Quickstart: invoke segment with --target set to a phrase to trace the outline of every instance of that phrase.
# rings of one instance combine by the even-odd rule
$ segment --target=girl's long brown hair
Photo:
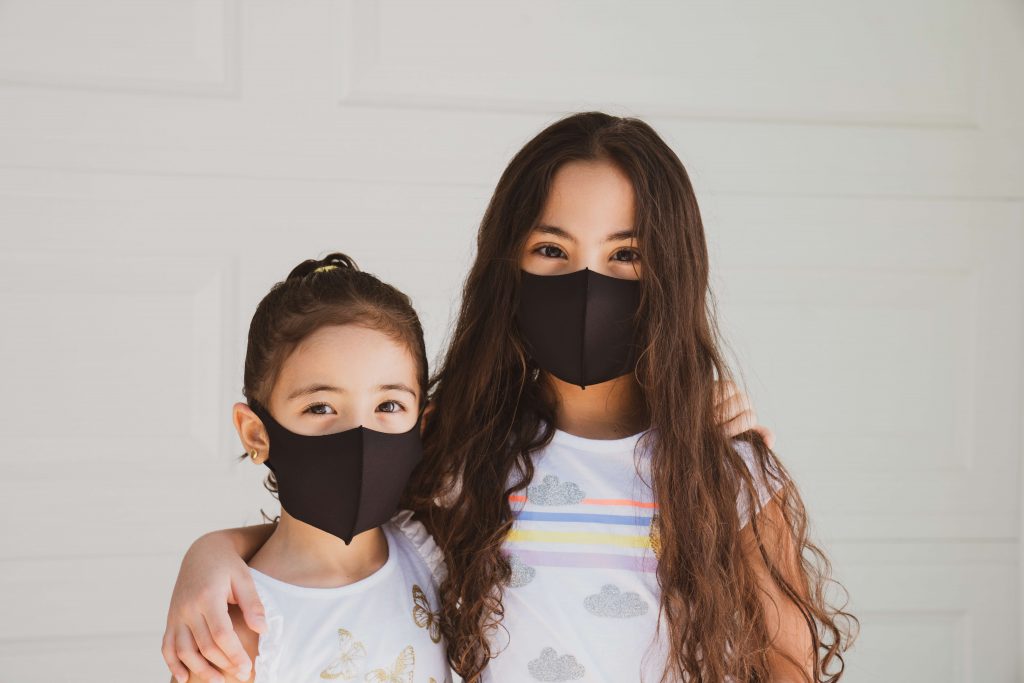
[[[526,488],[534,474],[530,453],[550,442],[554,427],[554,398],[526,352],[515,323],[521,252],[540,215],[556,170],[569,161],[603,159],[614,163],[631,178],[636,199],[635,230],[643,264],[638,333],[642,352],[635,372],[650,420],[651,483],[659,508],[655,523],[659,541],[657,576],[670,653],[663,678],[714,683],[768,681],[771,640],[755,574],[742,549],[737,501],[741,496],[751,510],[757,509],[751,473],[714,418],[714,381],[731,377],[718,347],[704,231],[693,189],[682,163],[655,131],[641,120],[583,112],[557,122],[538,134],[514,157],[501,177],[479,228],[476,259],[464,285],[461,311],[446,355],[432,380],[434,408],[424,430],[426,456],[406,502],[424,517],[443,550],[449,571],[440,588],[451,665],[468,681],[474,681],[494,654],[489,639],[503,618],[502,589],[512,573],[501,547],[514,522],[509,496]],[[760,553],[777,588],[799,608],[813,642],[814,681],[838,681],[843,669],[842,653],[851,638],[842,623],[853,615],[827,605],[824,593],[831,571],[827,558],[809,538],[804,504],[784,467],[756,432],[744,433],[757,462],[754,474],[780,488],[774,499],[781,508],[787,544],[772,538],[755,515],[751,526]],[[779,546],[793,549],[780,558]]]

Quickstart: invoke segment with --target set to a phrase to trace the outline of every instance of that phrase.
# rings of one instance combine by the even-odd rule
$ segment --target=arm
[[[772,577],[759,550],[750,523],[739,532],[745,559],[753,569],[758,582],[768,633],[773,634],[772,647],[768,654],[772,683],[802,683],[813,680],[815,655],[812,634],[798,606],[781,590]],[[756,516],[764,545],[772,562],[791,585],[806,595],[806,582],[801,572],[798,555],[792,536],[777,500],[772,498]]]
[[[220,683],[225,679],[214,667],[230,672],[241,680],[247,680],[252,668],[251,659],[232,625],[229,605],[237,605],[244,623],[253,631],[259,633],[265,629],[264,611],[245,561],[253,556],[274,530],[274,525],[266,524],[213,532],[202,536],[193,543],[184,557],[172,595],[162,647],[163,657],[175,679],[180,682],[187,680],[191,671],[193,683],[206,682]]]

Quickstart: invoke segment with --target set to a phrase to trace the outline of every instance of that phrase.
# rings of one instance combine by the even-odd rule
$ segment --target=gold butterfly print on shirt
[[[661,542],[657,514],[653,514],[649,532],[649,540],[652,551],[656,559],[659,558],[661,547]]]
[[[355,680],[362,669],[366,654],[366,649],[361,641],[355,641],[353,635],[345,629],[338,629],[338,636],[340,653],[337,659],[327,666],[320,674],[321,679],[340,679],[346,681]]]
[[[441,638],[440,629],[440,613],[431,611],[428,599],[424,591],[417,584],[413,584],[412,589],[413,603],[413,619],[417,626],[427,629],[431,640],[435,643],[439,642]]]
[[[390,671],[386,669],[376,669],[366,674],[365,679],[366,683],[413,683],[415,659],[414,648],[410,645],[404,648],[397,658],[393,667]]]

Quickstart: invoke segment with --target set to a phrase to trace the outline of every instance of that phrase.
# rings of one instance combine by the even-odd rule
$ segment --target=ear
[[[233,422],[240,439],[246,451],[250,453],[255,449],[258,455],[254,461],[257,465],[263,463],[269,458],[269,436],[261,420],[246,403],[238,402],[233,405]]]
[[[427,422],[434,412],[436,405],[434,401],[430,399],[424,408],[422,415],[420,433],[421,431],[421,436],[425,431]]]

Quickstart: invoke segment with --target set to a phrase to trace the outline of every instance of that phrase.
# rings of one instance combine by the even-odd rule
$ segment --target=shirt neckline
[[[398,552],[397,544],[387,524],[381,527],[388,545],[388,557],[384,564],[369,575],[353,583],[336,587],[306,587],[282,581],[249,566],[250,571],[259,580],[275,589],[288,593],[305,597],[334,599],[346,595],[362,592],[377,585],[394,573],[398,560],[397,556]]]
[[[551,443],[561,445],[583,451],[597,453],[633,452],[638,442],[650,430],[645,430],[628,436],[615,439],[592,439],[572,434],[556,428],[553,434]]]

